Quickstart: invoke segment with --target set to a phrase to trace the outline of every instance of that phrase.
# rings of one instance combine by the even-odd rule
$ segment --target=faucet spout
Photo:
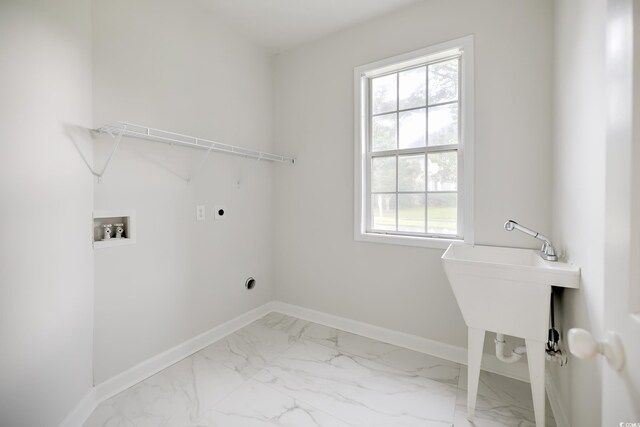
[[[509,219],[504,225],[505,230],[510,231],[517,230],[542,241],[543,245],[540,252],[540,256],[544,259],[550,261],[557,261],[558,259],[555,249],[550,239],[543,235],[533,230],[519,224],[515,221]]]

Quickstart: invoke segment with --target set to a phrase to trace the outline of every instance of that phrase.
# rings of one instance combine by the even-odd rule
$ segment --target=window
[[[355,239],[359,240],[425,246],[445,247],[453,240],[472,242],[472,177],[473,93],[472,89],[473,45],[472,36],[360,67],[355,68],[356,147],[355,166]]]

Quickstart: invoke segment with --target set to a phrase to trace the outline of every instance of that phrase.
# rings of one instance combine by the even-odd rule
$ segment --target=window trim
[[[462,241],[470,244],[474,244],[474,187],[474,154],[473,150],[474,134],[474,39],[471,35],[396,56],[354,68],[354,239],[357,241],[437,248],[446,248],[450,243]],[[367,232],[368,214],[366,210],[369,184],[367,141],[366,129],[369,120],[368,109],[367,85],[370,77],[386,74],[402,68],[410,68],[425,62],[431,62],[455,55],[460,54],[460,108],[461,112],[460,141],[458,145],[459,161],[458,201],[462,219],[458,224],[462,229],[463,238],[430,237]]]

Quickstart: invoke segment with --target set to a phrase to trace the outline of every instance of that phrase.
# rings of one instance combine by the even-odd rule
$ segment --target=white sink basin
[[[473,274],[483,277],[492,277],[504,280],[512,280],[518,283],[535,283],[543,285],[550,285],[559,287],[578,288],[579,284],[580,268],[561,261],[553,262],[542,259],[537,250],[523,249],[462,244],[451,244],[442,258],[447,274],[454,269],[464,269],[466,273]]]
[[[550,300],[552,286],[574,288],[579,287],[580,269],[568,263],[545,261],[536,250],[471,245],[460,243],[450,245],[442,257],[444,268],[469,331],[468,360],[468,419],[472,421],[475,408],[478,380],[483,351],[485,331],[489,331],[524,338],[526,343],[536,422],[536,427],[543,427],[545,418],[544,371],[545,344],[549,328]]]

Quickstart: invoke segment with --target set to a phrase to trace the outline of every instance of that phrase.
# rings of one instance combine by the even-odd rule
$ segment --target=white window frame
[[[354,70],[354,232],[355,241],[395,244],[435,248],[447,248],[450,243],[458,241],[474,244],[473,211],[474,156],[473,152],[474,132],[474,40],[472,35],[464,37],[357,67]],[[460,115],[460,137],[458,148],[458,237],[451,238],[368,231],[369,183],[367,136],[369,117],[368,87],[371,77],[457,55],[460,55],[460,85],[459,89]]]

